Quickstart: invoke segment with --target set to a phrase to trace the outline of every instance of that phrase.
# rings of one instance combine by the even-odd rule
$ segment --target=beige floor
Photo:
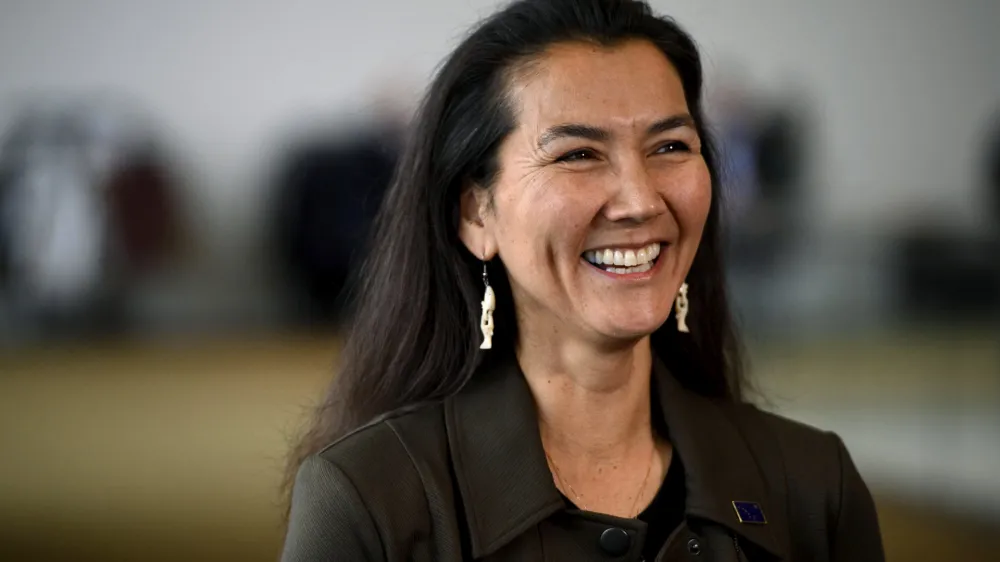
[[[0,353],[0,561],[102,560],[109,561],[141,560],[268,561],[276,559],[281,537],[278,486],[283,453],[308,403],[326,384],[338,348],[334,336],[265,337],[151,344],[105,343]],[[1000,549],[1000,526],[951,515],[930,506],[877,493],[890,560],[997,560]],[[885,349],[830,348],[757,354],[756,369],[796,378],[793,362],[819,362],[851,352],[878,361],[911,361],[909,344]],[[766,388],[798,389],[773,375],[761,385]],[[799,397],[810,395],[804,387],[795,391]]]

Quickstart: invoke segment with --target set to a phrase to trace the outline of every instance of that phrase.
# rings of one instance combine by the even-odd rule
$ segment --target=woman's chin
[[[611,322],[599,327],[597,331],[603,335],[609,340],[623,342],[636,342],[652,334],[664,323],[665,319],[650,319],[646,321],[635,321],[638,319],[632,319],[632,321],[624,322]]]

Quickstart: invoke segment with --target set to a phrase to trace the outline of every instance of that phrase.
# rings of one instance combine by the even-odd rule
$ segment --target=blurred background
[[[340,340],[337,325],[346,304],[342,291],[396,160],[407,119],[435,67],[471,24],[499,5],[487,0],[282,1],[0,0],[0,560],[275,560],[282,536],[279,484],[287,444],[332,373]],[[726,151],[731,282],[762,405],[841,435],[875,494],[890,560],[999,560],[1000,540],[1000,38],[1000,4],[994,0],[842,0],[838,2],[653,0],[653,7],[680,20],[704,48],[710,120]]]

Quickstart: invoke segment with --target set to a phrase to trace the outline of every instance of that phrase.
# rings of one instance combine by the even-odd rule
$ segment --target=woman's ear
[[[466,185],[460,197],[460,216],[458,232],[460,238],[470,252],[485,262],[489,260],[497,253],[497,246],[494,234],[494,224],[492,211],[489,202],[490,194],[487,190],[474,185]]]

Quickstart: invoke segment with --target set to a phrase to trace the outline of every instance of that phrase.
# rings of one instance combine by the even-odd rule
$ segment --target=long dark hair
[[[516,124],[508,92],[511,73],[538,58],[552,43],[582,41],[611,46],[632,39],[650,40],[666,55],[680,75],[689,108],[704,143],[702,152],[712,176],[713,199],[701,243],[687,279],[690,287],[690,334],[679,334],[670,322],[651,337],[654,351],[684,385],[700,393],[735,400],[741,397],[742,373],[739,348],[730,317],[720,256],[719,211],[721,194],[716,153],[704,126],[701,97],[702,70],[696,44],[672,20],[654,15],[646,3],[632,0],[520,0],[485,20],[458,46],[437,73],[414,119],[407,147],[377,219],[366,262],[357,278],[356,308],[341,358],[342,364],[309,429],[291,456],[288,476],[292,476],[303,459],[350,430],[379,415],[412,404],[440,399],[458,391],[490,354],[512,353],[516,338],[516,322],[506,273],[499,259],[490,264],[490,278],[497,296],[495,349],[483,352],[478,349],[482,264],[462,245],[457,234],[460,194],[465,186],[476,185],[489,190],[498,173],[497,148]]]

